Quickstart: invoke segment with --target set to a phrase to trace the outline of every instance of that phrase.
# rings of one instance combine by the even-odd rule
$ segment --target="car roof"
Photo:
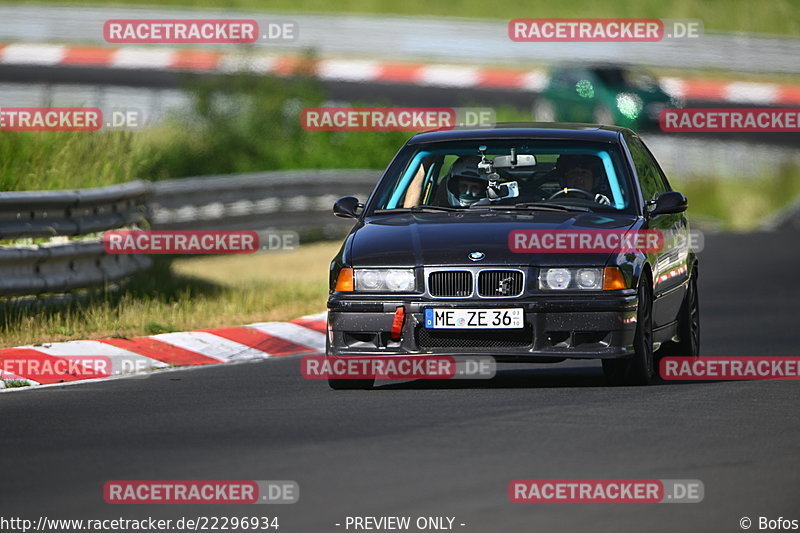
[[[645,68],[637,65],[633,65],[610,62],[596,61],[580,61],[574,60],[556,65],[551,68],[552,72],[564,70],[578,69],[599,70],[624,70],[622,71]]]
[[[487,139],[517,139],[570,140],[614,143],[618,142],[619,134],[628,130],[622,127],[575,123],[499,123],[491,128],[457,128],[446,130],[438,130],[417,134],[408,141],[409,145],[445,141]]]

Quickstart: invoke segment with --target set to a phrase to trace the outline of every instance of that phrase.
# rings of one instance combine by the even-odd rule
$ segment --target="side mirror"
[[[674,214],[686,211],[688,204],[688,200],[682,193],[675,191],[669,191],[660,194],[655,200],[651,201],[646,204],[646,209],[648,216],[652,217],[657,215],[666,214]]]
[[[354,197],[343,197],[336,201],[333,207],[333,214],[339,217],[346,218],[358,218],[357,209],[363,207],[363,204],[359,203],[358,199]]]

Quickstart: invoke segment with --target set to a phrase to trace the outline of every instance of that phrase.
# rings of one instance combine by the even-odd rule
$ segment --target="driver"
[[[488,184],[488,180],[484,173],[483,174],[478,167],[481,157],[471,155],[459,157],[453,164],[450,169],[446,184],[448,200],[451,206],[455,206],[468,207],[475,203],[479,200],[486,197],[486,192]]]
[[[571,194],[591,199],[598,203],[605,205],[611,205],[609,198],[603,194],[594,192],[599,188],[600,175],[599,158],[589,155],[570,155],[564,154],[559,157],[556,163],[556,170],[563,190],[556,194],[568,196]]]

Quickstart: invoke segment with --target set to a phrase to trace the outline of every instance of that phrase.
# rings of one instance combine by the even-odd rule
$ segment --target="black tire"
[[[336,390],[368,390],[373,388],[375,379],[332,379],[328,378],[328,383],[331,389]]]
[[[655,366],[653,350],[652,311],[652,295],[646,278],[640,282],[638,294],[637,324],[634,336],[634,348],[635,352],[633,356],[625,359],[610,359],[602,361],[603,369],[607,382],[611,385],[617,386],[622,385],[630,385],[639,386],[651,383],[655,375]]]
[[[658,357],[670,356],[699,357],[700,351],[700,318],[698,286],[698,269],[695,265],[689,281],[688,288],[678,316],[678,342],[671,341],[663,344],[657,353]]]

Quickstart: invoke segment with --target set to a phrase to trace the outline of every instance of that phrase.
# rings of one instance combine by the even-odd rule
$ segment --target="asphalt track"
[[[646,388],[607,388],[595,363],[507,367],[490,382],[420,382],[383,384],[373,391],[332,392],[324,382],[306,380],[299,376],[299,358],[158,373],[150,377],[0,394],[0,516],[67,518],[278,515],[283,533],[346,531],[334,525],[349,515],[456,516],[456,532],[740,531],[740,517],[760,517],[800,519],[798,382],[750,382],[662,383]],[[700,258],[704,355],[798,355],[797,233],[709,236]],[[300,502],[291,506],[112,506],[102,502],[101,486],[112,479],[290,479],[300,483]],[[511,504],[506,494],[509,481],[519,478],[620,478],[701,479],[705,484],[705,500],[698,504]]]

